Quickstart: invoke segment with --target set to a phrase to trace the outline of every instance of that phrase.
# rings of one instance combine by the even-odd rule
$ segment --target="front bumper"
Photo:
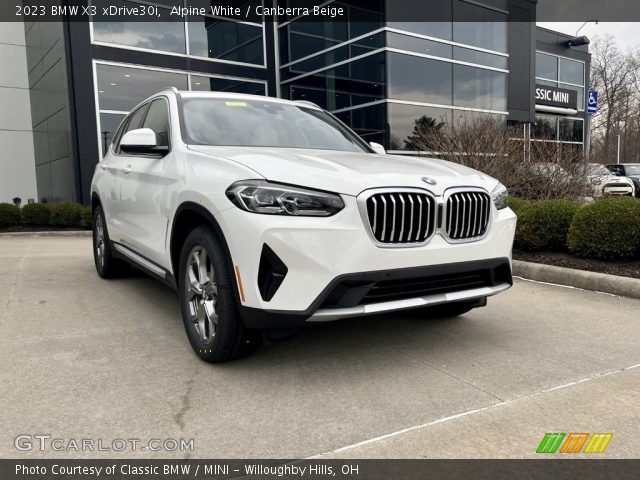
[[[400,248],[385,248],[375,245],[368,233],[361,217],[355,197],[344,196],[345,209],[329,218],[289,217],[252,214],[233,207],[218,213],[216,217],[226,237],[233,263],[244,290],[240,296],[242,316],[246,324],[254,328],[303,324],[307,321],[325,321],[352,316],[485,297],[499,292],[510,286],[510,267],[508,280],[499,284],[485,285],[468,289],[466,294],[458,290],[454,292],[431,292],[427,295],[418,294],[411,300],[406,298],[364,305],[345,304],[334,306],[323,305],[323,297],[339,279],[361,275],[386,276],[416,268],[431,268],[441,272],[449,265],[459,265],[464,272],[464,265],[475,267],[474,262],[496,262],[509,265],[517,217],[510,209],[497,211],[493,206],[491,226],[483,239],[469,243],[451,244],[439,232],[424,246]],[[273,251],[287,268],[286,274],[273,295],[266,302],[258,281],[262,253],[265,244]],[[372,282],[368,277],[361,280]]]
[[[626,184],[608,184],[603,187],[603,194],[606,196],[634,196],[635,190],[634,186]]]

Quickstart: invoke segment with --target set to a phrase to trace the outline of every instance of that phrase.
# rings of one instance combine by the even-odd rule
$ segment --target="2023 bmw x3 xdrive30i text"
[[[457,315],[486,304],[486,298],[511,287],[511,252],[517,217],[506,205],[507,191],[498,181],[472,169],[440,160],[386,155],[380,145],[366,143],[332,116],[313,104],[246,95],[186,92],[169,89],[150,97],[134,109],[119,126],[109,150],[97,166],[92,184],[94,261],[100,277],[116,277],[131,263],[173,286],[178,291],[186,333],[193,348],[202,359],[212,362],[226,361],[250,352],[259,342],[261,329],[284,328],[369,314],[422,308],[424,315]]]

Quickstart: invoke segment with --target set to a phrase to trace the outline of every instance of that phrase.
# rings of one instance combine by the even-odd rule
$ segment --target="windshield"
[[[320,149],[353,152],[370,152],[365,143],[326,112],[295,105],[256,100],[212,99],[200,99],[185,99],[182,107],[186,143],[192,144],[222,146],[265,147]]]

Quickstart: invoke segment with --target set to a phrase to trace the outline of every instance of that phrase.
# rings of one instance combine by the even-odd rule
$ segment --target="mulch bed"
[[[514,259],[528,262],[544,264],[608,274],[636,278],[640,279],[640,260],[628,261],[608,261],[579,258],[566,253],[550,252],[513,252]]]

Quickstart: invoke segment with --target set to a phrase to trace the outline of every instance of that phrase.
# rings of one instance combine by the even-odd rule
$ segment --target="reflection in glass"
[[[457,60],[480,65],[484,65],[496,68],[504,69],[508,69],[508,58],[501,56],[464,48],[456,47],[453,50],[453,58]]]
[[[450,58],[452,57],[452,46],[442,43],[395,33],[387,32],[387,44],[390,47],[431,55],[439,57]]]
[[[285,85],[283,89],[283,96],[290,99],[311,101],[330,111],[376,100],[383,98],[385,94],[384,81],[384,53],[379,53],[365,58],[322,71],[294,81]]]
[[[558,121],[557,117],[550,116],[546,115],[537,115],[535,123],[532,126],[531,134],[533,139],[548,140],[557,140],[557,129]]]
[[[451,22],[389,22],[388,26],[392,28],[437,38],[448,40],[452,40],[452,26]]]
[[[191,89],[195,91],[211,91],[228,92],[261,95],[266,95],[264,83],[260,83],[221,78],[199,76],[191,75]]]
[[[367,142],[376,142],[390,149],[390,145],[386,145],[385,133],[386,115],[386,104],[379,104],[371,106],[341,112],[336,114],[338,118],[350,127]]]
[[[559,123],[560,129],[560,141],[577,142],[583,142],[584,123],[582,120],[570,119],[561,118]]]
[[[261,26],[247,24],[207,17],[189,17],[189,50],[191,55],[260,65],[264,64],[263,30]]]
[[[454,65],[454,105],[464,107],[503,111],[506,111],[507,101],[507,74],[478,68],[459,65]]]
[[[560,58],[560,76],[559,80],[562,82],[566,82],[578,85],[584,85],[584,63],[575,61],[564,58]]]
[[[112,140],[117,128],[125,117],[125,114],[112,114],[100,113],[100,130],[102,153],[103,157],[105,155]]]
[[[416,137],[419,130],[425,127],[433,131],[437,131],[443,128],[452,121],[452,111],[449,109],[415,106],[389,103],[387,108],[388,110],[388,120],[390,128],[390,145],[387,147],[391,150],[413,150],[417,141]]]
[[[388,58],[389,66],[388,70],[389,94],[390,98],[446,105],[451,105],[453,96],[452,74],[453,74],[452,64],[445,62],[396,53],[389,53]]]
[[[188,90],[187,74],[172,73],[168,72],[110,65],[98,64],[96,68],[97,74],[99,106],[100,110],[114,110],[127,112],[140,102],[149,96],[165,88],[173,86],[181,90]]]
[[[186,53],[186,47],[184,22],[157,22],[97,21],[92,23],[94,39],[97,41],[132,47],[176,53]],[[136,7],[136,2],[126,2],[122,0],[93,0],[92,4],[101,12],[103,8],[112,6],[129,8]],[[162,9],[164,15],[170,11]]]
[[[453,27],[453,41],[460,43],[503,53],[507,53],[507,28],[506,15],[505,20],[498,22],[483,21],[479,22],[454,22]]]
[[[557,57],[540,53],[536,53],[536,77],[540,77],[551,80],[557,80],[558,76],[558,61]]]

